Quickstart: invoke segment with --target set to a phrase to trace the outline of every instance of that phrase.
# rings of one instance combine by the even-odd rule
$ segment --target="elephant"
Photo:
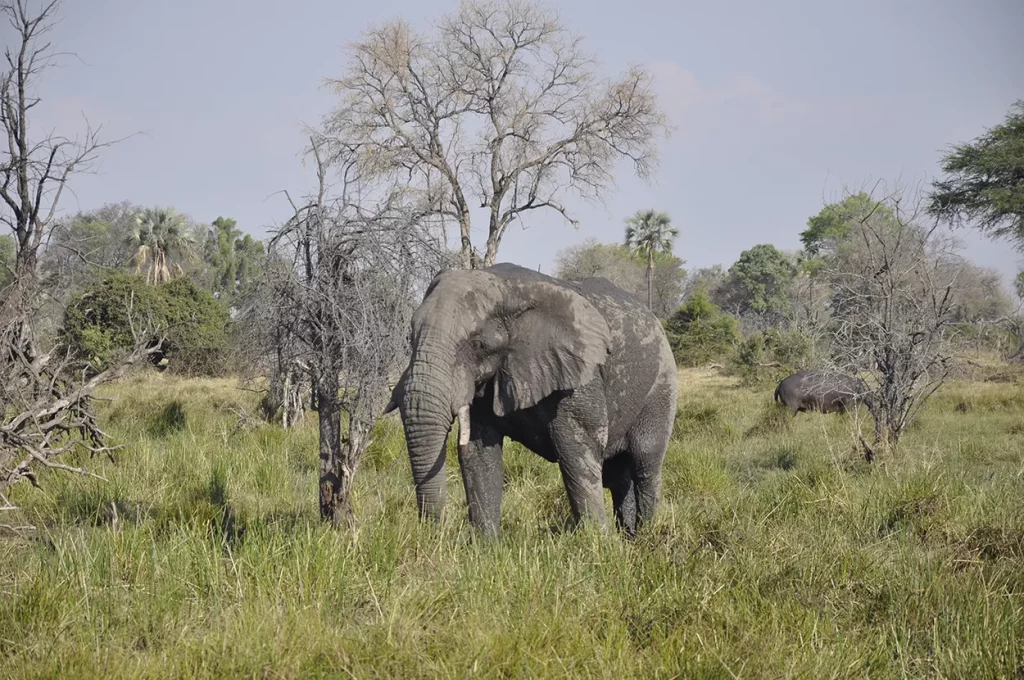
[[[500,511],[503,488],[503,439],[507,436],[559,467],[576,525],[588,519],[607,531],[603,488],[611,489],[616,527],[630,537],[653,515],[661,497],[661,471],[677,407],[677,372],[673,356],[660,321],[634,297],[601,277],[574,281],[560,280],[514,264],[502,263],[484,269],[444,271],[433,279],[411,321],[411,359],[393,390],[385,414],[399,408],[406,436],[420,517],[438,519],[445,501],[446,438],[454,420],[459,421],[458,458],[465,488],[470,523],[486,536],[500,537]]]
[[[819,411],[824,413],[845,412],[856,408],[859,402],[865,404],[876,423],[876,442],[879,437],[879,422],[874,395],[863,380],[837,371],[805,370],[793,374],[783,379],[775,389],[774,400],[789,409],[793,415],[802,411]]]

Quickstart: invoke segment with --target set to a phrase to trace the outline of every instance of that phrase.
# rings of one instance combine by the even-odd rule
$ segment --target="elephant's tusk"
[[[459,446],[464,446],[468,444],[470,439],[470,428],[469,405],[466,405],[458,410],[459,434],[459,438],[458,442]]]

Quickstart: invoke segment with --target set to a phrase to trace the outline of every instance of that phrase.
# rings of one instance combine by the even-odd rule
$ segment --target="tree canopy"
[[[590,277],[603,277],[635,296],[640,300],[646,299],[648,292],[646,281],[646,265],[645,260],[632,254],[627,246],[615,244],[601,244],[592,238],[582,243],[564,249],[557,254],[556,276],[570,280],[579,280]],[[652,277],[653,306],[652,311],[662,319],[676,311],[682,295],[686,273],[683,260],[671,254],[658,251],[654,253]]]
[[[602,77],[580,39],[572,34],[553,11],[532,0],[468,0],[435,22],[431,31],[418,31],[403,20],[389,21],[368,30],[361,41],[351,46],[348,70],[332,83],[341,101],[326,119],[323,134],[334,146],[358,149],[362,175],[399,186],[418,214],[458,224],[462,262],[465,267],[491,266],[509,224],[537,210],[555,210],[575,225],[570,208],[562,199],[570,193],[596,199],[612,186],[615,162],[627,159],[642,178],[648,176],[658,161],[656,141],[667,129],[665,117],[659,106],[650,73],[636,66],[612,78]],[[487,212],[486,243],[481,257],[471,240],[471,210],[478,205]]]
[[[954,145],[942,159],[942,167],[945,177],[934,182],[928,208],[932,214],[955,225],[971,224],[993,238],[1008,238],[1020,249],[1024,250],[1024,100],[1018,100],[1012,106],[1003,123],[995,126],[973,141]]]
[[[711,301],[703,288],[697,288],[674,314],[663,323],[677,363],[681,365],[696,366],[721,357],[728,353],[735,345],[740,337],[736,319],[730,315],[722,312]]]
[[[733,306],[742,314],[753,313],[759,315],[783,315],[790,309],[790,288],[796,273],[796,269],[791,259],[771,244],[759,244],[743,252],[729,270],[729,278],[726,284],[728,288],[728,298]]]
[[[188,258],[193,255],[193,236],[189,231],[185,218],[172,208],[148,208],[137,216],[136,228],[130,233],[128,239],[135,250],[136,273],[140,274],[145,267],[146,279],[154,284],[169,281],[182,273],[180,263],[174,261],[176,256]]]
[[[217,375],[224,369],[228,350],[227,326],[228,318],[226,309],[207,292],[185,278],[155,285],[134,274],[119,272],[100,280],[72,299],[66,310],[61,334],[64,341],[76,356],[95,370],[102,370],[132,348],[140,323],[147,321],[153,324],[153,342],[161,332],[167,335],[157,359],[166,358],[168,367],[172,372],[195,375]]]
[[[818,213],[808,219],[807,228],[799,236],[806,252],[815,258],[833,251],[837,243],[847,237],[851,231],[851,225],[877,213],[889,219],[893,218],[892,209],[871,197],[868,193],[862,191],[847,196],[841,200],[827,205]]]
[[[625,244],[634,256],[641,256],[646,264],[648,309],[654,310],[653,280],[654,258],[657,253],[671,254],[674,240],[679,234],[678,229],[672,226],[670,216],[666,213],[653,210],[640,210],[626,220]]]

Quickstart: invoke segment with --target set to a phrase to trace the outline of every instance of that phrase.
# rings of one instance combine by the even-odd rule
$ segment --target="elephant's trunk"
[[[456,365],[454,350],[437,335],[429,334],[419,344],[413,354],[406,386],[403,419],[420,516],[438,518],[445,502],[446,488],[445,458],[447,437],[454,418],[458,417],[460,427],[459,440],[460,446],[468,442],[470,432],[468,403],[472,396],[460,382],[463,371]]]
[[[424,394],[410,394],[411,413],[404,419],[404,424],[419,512],[421,516],[438,519],[444,506],[446,493],[446,443],[451,424],[450,408],[433,408],[428,414],[425,410]]]

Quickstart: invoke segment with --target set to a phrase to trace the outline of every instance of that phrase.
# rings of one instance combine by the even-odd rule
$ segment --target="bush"
[[[699,288],[670,318],[663,323],[677,364],[685,366],[697,366],[728,355],[740,338],[736,319],[730,315],[721,311],[710,300],[705,290]]]
[[[98,282],[71,300],[65,312],[61,337],[72,353],[93,371],[102,370],[120,355],[132,349],[134,342],[132,323],[137,331],[142,324],[151,323],[167,334],[161,351],[153,356],[153,362],[179,374],[213,376],[223,373],[228,349],[227,332],[228,314],[222,305],[207,292],[185,278],[154,286],[134,274],[118,273]]]
[[[817,351],[812,339],[802,332],[771,329],[764,333],[758,332],[750,334],[738,344],[730,363],[733,372],[740,377],[745,384],[753,385],[769,382],[775,382],[797,371],[811,367],[815,362]]]

